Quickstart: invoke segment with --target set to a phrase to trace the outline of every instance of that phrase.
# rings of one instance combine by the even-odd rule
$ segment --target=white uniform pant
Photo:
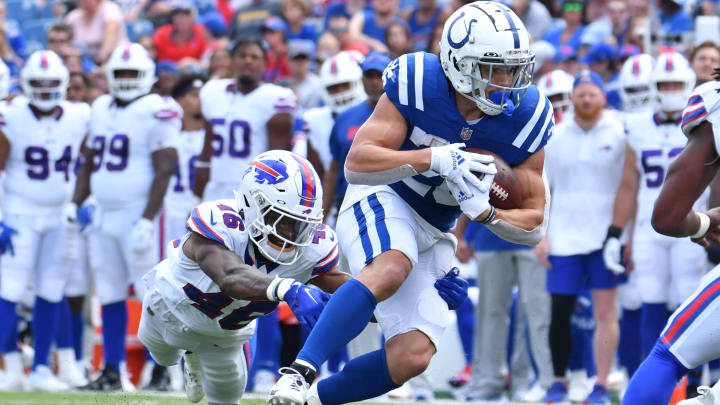
[[[184,351],[191,351],[198,357],[202,368],[202,386],[208,402],[228,404],[239,404],[245,390],[251,354],[249,342],[243,339],[221,340],[194,332],[172,314],[158,291],[153,289],[144,298],[138,337],[158,363],[164,366],[177,365]]]
[[[702,247],[692,242],[687,238],[672,238],[663,236],[648,230],[636,233],[633,242],[633,260],[635,267],[634,271],[639,294],[642,302],[652,304],[667,303],[669,309],[674,309],[694,291],[705,271],[706,265],[706,255]]]
[[[76,259],[70,267],[68,281],[65,287],[64,295],[70,297],[84,296],[88,294],[89,290],[89,279],[88,275],[89,267],[89,253],[88,232],[80,232],[77,236],[77,240],[78,250]]]
[[[14,255],[7,249],[0,260],[0,297],[8,301],[17,303],[25,299],[32,287],[36,295],[50,302],[58,302],[62,299],[65,287],[67,283],[72,262],[66,258],[64,241],[65,229],[60,222],[60,215],[21,215],[5,213],[3,220],[5,224],[15,229],[17,233],[12,236],[12,242],[14,249]]]
[[[720,358],[720,265],[714,268],[702,278],[700,285],[682,304],[671,316],[665,328],[661,333],[660,340],[677,359],[688,369],[692,369],[714,359]]]
[[[94,272],[99,302],[104,305],[122,301],[128,298],[128,289],[130,285],[134,285],[136,294],[141,300],[145,290],[144,283],[139,279],[160,260],[159,249],[159,242],[154,243],[152,248],[141,254],[134,253],[132,246],[132,232],[135,224],[141,217],[144,209],[144,205],[113,210],[101,209],[96,210],[96,214],[101,215],[95,228],[91,230],[89,238],[91,266]],[[157,220],[153,240],[158,242]]]
[[[427,224],[422,224],[405,201],[392,191],[379,191],[379,187],[368,188],[368,195],[344,210],[338,215],[337,232],[341,249],[346,255],[351,273],[356,275],[377,256],[388,250],[398,250],[407,256],[413,267],[408,277],[394,295],[378,304],[374,313],[386,339],[418,329],[429,337],[436,348],[449,321],[449,309],[434,287],[434,282],[445,275],[452,267],[456,239],[449,234],[444,234]]]

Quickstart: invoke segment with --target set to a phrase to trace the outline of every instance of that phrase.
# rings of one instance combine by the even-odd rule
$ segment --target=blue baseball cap
[[[391,60],[388,56],[382,53],[378,52],[372,52],[366,56],[361,66],[363,72],[371,70],[377,70],[383,72],[388,65],[390,64]]]
[[[554,58],[554,62],[559,63],[566,61],[573,58],[577,57],[576,51],[574,47],[567,45],[562,45],[556,52]]]
[[[215,37],[219,37],[225,35],[228,29],[227,24],[225,20],[220,13],[216,11],[212,11],[203,15],[199,17],[198,22],[205,26],[211,34]]]
[[[613,60],[615,57],[615,51],[613,47],[609,44],[602,42],[594,44],[590,47],[587,53],[581,60],[584,63],[589,65],[590,64],[603,61]]]
[[[578,85],[586,83],[594,84],[603,91],[604,84],[603,80],[600,75],[596,73],[589,70],[583,70],[575,76],[573,85],[573,89],[577,87]]]
[[[156,63],[156,73],[158,76],[162,74],[172,74],[179,77],[180,71],[178,65],[174,62],[167,60],[162,60]]]

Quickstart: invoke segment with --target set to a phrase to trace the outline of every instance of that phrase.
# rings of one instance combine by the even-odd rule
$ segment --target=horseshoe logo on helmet
[[[457,21],[461,19],[465,16],[464,10],[456,19],[452,21],[448,29],[447,36],[447,40],[450,46],[454,48],[454,49],[458,49],[465,45],[469,41],[470,35],[471,30],[474,23],[477,23],[477,20],[475,19],[470,20],[466,29],[466,34],[464,38],[458,42],[454,42],[451,37],[451,34],[453,30],[453,26],[455,25]]]

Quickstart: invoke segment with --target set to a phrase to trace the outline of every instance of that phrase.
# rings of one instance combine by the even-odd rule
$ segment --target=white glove
[[[482,182],[473,172],[478,172],[493,175],[497,172],[495,165],[492,163],[494,159],[492,155],[487,155],[468,152],[461,149],[466,147],[464,143],[455,143],[437,147],[431,147],[431,162],[430,169],[436,172],[449,182],[453,182],[460,186],[462,190],[465,194],[472,194],[467,188],[466,183],[473,185],[478,189],[482,189]]]
[[[77,214],[78,210],[78,206],[72,202],[68,202],[64,207],[62,212],[61,221],[63,225],[67,229],[74,230],[78,228]]]
[[[474,220],[491,207],[489,200],[489,192],[493,181],[494,175],[490,174],[486,174],[480,182],[480,188],[476,187],[472,184],[465,184],[463,181],[462,185],[452,181],[446,181],[451,192],[459,204],[461,209],[465,215]]]
[[[132,232],[132,245],[133,251],[137,254],[141,254],[147,252],[152,246],[154,242],[154,222],[145,218],[141,218],[136,224]]]
[[[603,248],[603,258],[605,266],[616,275],[624,274],[625,268],[621,263],[621,245],[620,240],[616,237],[608,237]]]

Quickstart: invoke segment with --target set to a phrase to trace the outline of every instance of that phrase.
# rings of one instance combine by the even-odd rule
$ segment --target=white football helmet
[[[330,106],[335,113],[339,113],[351,106],[363,101],[367,97],[362,84],[362,71],[359,64],[362,59],[362,55],[357,55],[352,51],[344,51],[324,61],[320,69],[319,76],[324,88],[324,100],[326,105]],[[343,83],[350,83],[350,89],[337,94],[331,94],[326,90],[332,86]]]
[[[512,10],[500,3],[488,1],[479,1],[466,5],[455,11],[445,23],[440,43],[440,57],[443,70],[457,92],[476,103],[479,109],[488,115],[511,114],[513,109],[518,105],[526,90],[531,84],[535,56],[530,47],[530,37],[523,23]],[[493,84],[493,72],[500,69],[511,77],[507,85]],[[485,91],[490,87],[497,89],[488,98]]]
[[[115,49],[108,60],[106,70],[110,93],[119,100],[128,101],[147,94],[150,92],[155,81],[155,64],[143,46],[136,43],[122,45]],[[137,71],[136,77],[122,77],[122,71]]]
[[[41,50],[33,53],[28,59],[21,72],[21,85],[23,92],[31,104],[40,110],[45,111],[53,110],[60,102],[66,98],[67,88],[69,81],[69,72],[62,60],[56,53],[50,50]]]
[[[651,87],[651,92],[658,106],[659,110],[667,112],[678,112],[683,110],[694,87],[696,80],[696,74],[685,57],[681,54],[676,52],[669,52],[660,54],[657,58],[650,77]],[[676,91],[659,91],[658,84],[663,82],[679,82],[683,83],[683,89]]]
[[[560,69],[556,69],[545,75],[540,79],[537,86],[551,101],[554,110],[566,111],[571,105],[570,96],[572,92],[574,79],[571,75]],[[559,98],[555,96],[561,96]]]
[[[653,67],[653,58],[648,54],[641,54],[630,57],[626,60],[622,66],[619,77],[620,85],[619,93],[622,103],[622,110],[628,112],[634,112],[645,108],[652,107],[652,103],[650,87],[650,78]]]
[[[304,158],[292,152],[280,150],[271,150],[261,154],[251,161],[243,176],[241,189],[236,192],[237,207],[242,210],[251,240],[262,254],[273,262],[284,265],[292,264],[302,255],[302,249],[311,243],[318,227],[322,224],[323,216],[322,203],[323,193],[320,180],[312,165]]]
[[[10,82],[10,72],[8,67],[0,58],[0,99],[4,99],[9,96]]]

